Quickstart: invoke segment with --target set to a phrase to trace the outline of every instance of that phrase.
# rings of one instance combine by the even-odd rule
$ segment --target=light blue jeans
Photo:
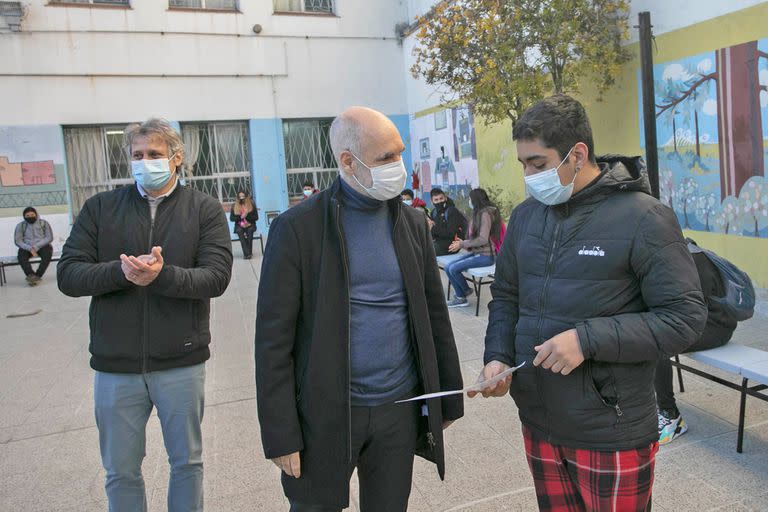
[[[466,254],[465,256],[453,261],[445,267],[445,271],[451,285],[453,286],[456,298],[463,298],[467,296],[470,290],[462,273],[471,268],[475,268],[489,266],[495,262],[493,256]]]
[[[201,423],[203,419],[205,368],[203,364],[142,374],[125,374],[96,372],[94,384],[95,411],[102,462],[107,474],[105,486],[110,512],[135,512],[148,510],[141,465],[145,454],[146,425],[152,409],[156,407],[161,424],[165,446],[171,468],[167,502],[169,512],[203,511],[203,471]]]

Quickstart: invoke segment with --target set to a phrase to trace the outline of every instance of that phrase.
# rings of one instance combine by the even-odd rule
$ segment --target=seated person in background
[[[425,202],[420,198],[415,196],[413,190],[409,189],[404,189],[401,193],[401,198],[404,204],[411,207],[415,208],[420,209],[429,217],[429,211]]]
[[[15,244],[18,248],[18,261],[24,272],[29,286],[36,286],[42,278],[53,257],[53,250],[52,246],[53,236],[50,224],[39,217],[36,209],[30,206],[24,209],[23,214],[24,220],[15,227]],[[37,271],[33,271],[29,258],[38,257],[42,258]]]
[[[447,303],[447,307],[463,307],[468,305],[467,296],[471,295],[472,292],[461,273],[472,268],[491,266],[495,259],[495,250],[492,240],[499,240],[502,222],[498,208],[491,202],[485,190],[481,188],[471,190],[469,197],[470,207],[473,211],[466,240],[456,240],[450,244],[449,251],[453,253],[465,248],[469,253],[447,265],[445,271],[451,284],[455,290],[454,298]]]
[[[729,342],[737,325],[737,321],[728,314],[717,301],[713,301],[712,297],[722,297],[726,294],[724,284],[718,269],[703,252],[697,252],[691,251],[699,276],[703,293],[707,304],[707,320],[704,331],[699,339],[683,352],[692,352],[710,349],[722,346]],[[676,405],[673,388],[673,369],[669,357],[663,357],[659,360],[656,370],[655,385],[658,413],[658,426],[660,433],[659,444],[668,444],[677,437],[687,432],[688,427]]]
[[[434,207],[428,220],[434,245],[436,256],[440,256],[449,254],[449,246],[458,238],[464,238],[466,235],[466,229],[467,221],[463,214],[455,207],[453,200],[448,197],[441,188],[432,188],[430,194],[432,203]]]
[[[304,196],[302,200],[304,200],[311,196],[316,194],[319,193],[319,190],[315,188],[314,183],[310,181],[308,181],[303,184],[303,196]]]

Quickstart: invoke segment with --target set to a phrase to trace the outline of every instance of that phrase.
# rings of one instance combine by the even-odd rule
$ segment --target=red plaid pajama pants
[[[655,457],[659,444],[655,442],[647,447],[631,450],[610,452],[568,448],[553,445],[535,436],[527,427],[522,426],[527,459],[534,481],[540,511],[569,512],[584,511],[613,512],[651,511],[651,495],[654,476]]]

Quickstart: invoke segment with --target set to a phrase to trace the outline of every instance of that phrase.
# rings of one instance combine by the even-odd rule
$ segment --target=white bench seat
[[[712,349],[682,354],[687,358],[741,377],[741,385],[732,382],[698,368],[691,367],[680,362],[679,356],[675,356],[673,365],[677,366],[679,386],[681,393],[685,391],[682,375],[682,369],[740,392],[740,409],[738,421],[737,446],[737,452],[742,453],[746,402],[747,395],[758,398],[768,403],[768,395],[763,392],[768,386],[768,352],[760,349],[730,343],[723,346]],[[748,381],[753,381],[759,383],[750,385]]]

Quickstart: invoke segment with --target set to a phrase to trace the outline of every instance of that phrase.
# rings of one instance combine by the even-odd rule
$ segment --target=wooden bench
[[[755,348],[734,344],[727,344],[723,346],[708,350],[687,353],[682,355],[693,360],[739,376],[742,380],[740,385],[717,376],[700,369],[681,363],[679,356],[675,356],[672,363],[677,369],[680,392],[684,392],[682,369],[740,392],[740,406],[738,424],[737,444],[736,451],[742,453],[746,404],[747,395],[757,398],[764,401],[768,401],[768,394],[762,392],[768,388],[768,352]],[[750,381],[757,384],[750,385]]]
[[[7,282],[7,278],[5,270],[6,267],[16,266],[20,266],[17,256],[6,256],[4,257],[0,257],[0,286],[4,286]],[[55,252],[53,256],[51,261],[58,261],[61,256],[61,252]],[[42,259],[39,257],[34,257],[29,259],[30,263],[39,263]]]
[[[469,269],[463,273],[466,280],[472,284],[477,299],[476,310],[476,316],[479,316],[480,294],[483,286],[491,284],[494,280],[495,268],[495,264],[490,266],[473,268]],[[436,257],[439,269],[445,270],[446,266],[464,256],[464,254],[450,254]],[[446,295],[447,299],[450,299],[451,284],[449,279],[448,281]]]

